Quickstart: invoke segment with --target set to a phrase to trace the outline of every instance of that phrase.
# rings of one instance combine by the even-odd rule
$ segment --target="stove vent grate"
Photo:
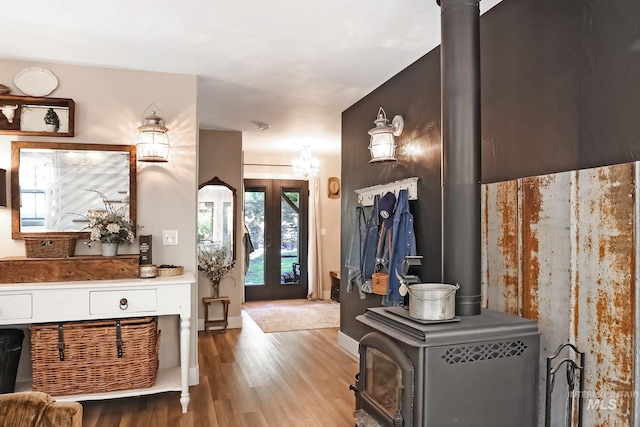
[[[510,341],[508,342],[503,342],[488,344],[477,345],[458,347],[448,349],[442,357],[448,364],[455,364],[497,359],[509,357],[520,356],[523,354],[527,347],[522,341]]]

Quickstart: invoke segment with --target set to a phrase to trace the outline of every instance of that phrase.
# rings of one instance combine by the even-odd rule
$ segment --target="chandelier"
[[[293,171],[294,176],[302,176],[306,181],[310,178],[318,175],[319,171],[319,161],[311,156],[311,152],[307,146],[304,146],[300,154],[300,157],[292,161]]]

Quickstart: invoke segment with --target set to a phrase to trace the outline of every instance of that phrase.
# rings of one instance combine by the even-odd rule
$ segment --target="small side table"
[[[212,330],[212,332],[221,333],[226,333],[228,325],[228,312],[230,301],[229,297],[224,296],[215,298],[213,297],[203,297],[202,300],[205,306],[205,313],[204,330],[207,331],[209,327],[216,326],[221,326],[224,328],[220,329]],[[223,318],[221,319],[209,320],[209,310],[210,304],[218,302],[222,304],[223,312]]]

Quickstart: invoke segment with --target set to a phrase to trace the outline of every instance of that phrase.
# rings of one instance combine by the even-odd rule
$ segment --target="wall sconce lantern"
[[[139,132],[137,143],[137,160],[141,162],[167,162],[169,153],[168,129],[164,125],[164,120],[153,111],[147,117],[146,115],[144,124],[138,128]]]
[[[396,115],[393,119],[391,123],[387,120],[386,113],[380,106],[377,118],[374,122],[376,126],[367,132],[371,136],[369,148],[371,155],[371,159],[368,163],[391,161],[396,161],[395,154],[395,137],[402,133],[404,126],[404,121],[402,115]]]
[[[0,169],[0,207],[7,207],[6,194],[7,194],[6,187],[6,170],[4,169]]]

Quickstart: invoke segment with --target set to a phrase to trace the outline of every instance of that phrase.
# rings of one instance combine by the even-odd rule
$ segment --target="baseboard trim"
[[[339,331],[338,336],[338,344],[344,349],[356,358],[359,358],[359,342],[345,334],[341,331]]]

